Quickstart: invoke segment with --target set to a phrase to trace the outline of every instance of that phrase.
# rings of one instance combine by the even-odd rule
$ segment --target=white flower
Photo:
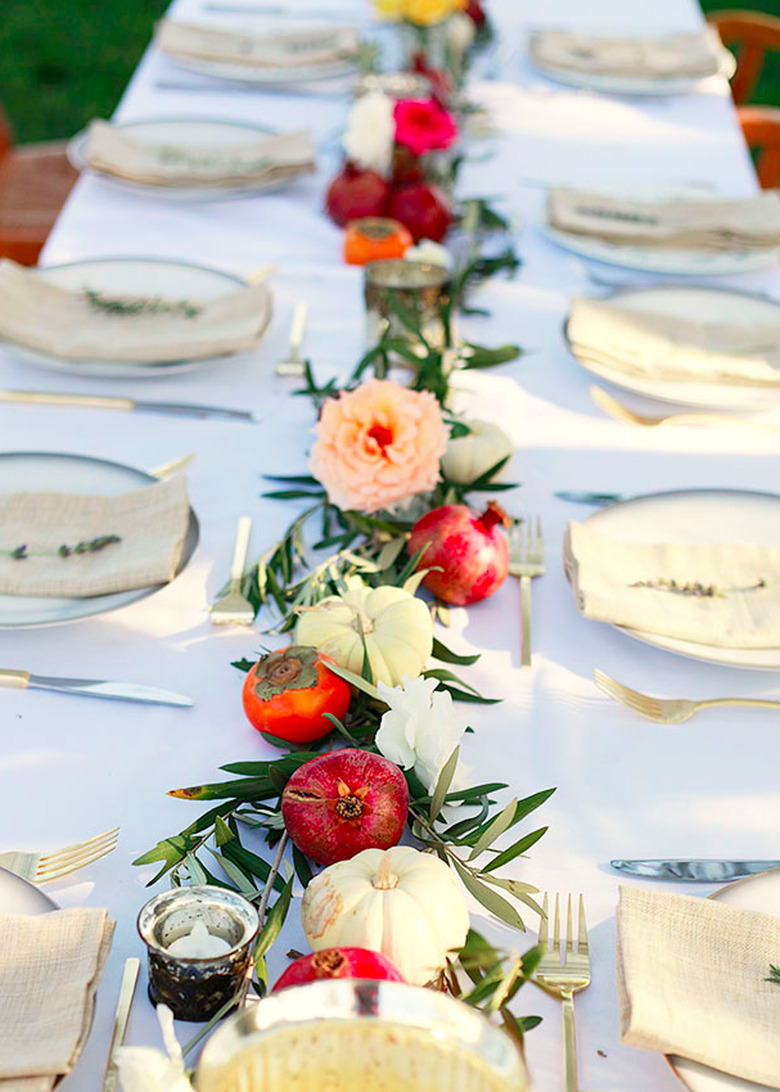
[[[456,713],[451,695],[445,691],[436,691],[437,679],[419,677],[413,679],[403,676],[401,685],[393,688],[379,682],[377,686],[379,698],[390,707],[383,716],[376,737],[376,744],[383,755],[404,769],[413,769],[422,784],[430,791],[434,789],[441,770],[460,741],[467,726],[467,721]],[[459,761],[451,787],[451,791],[464,787],[468,770]]]
[[[457,12],[452,15],[447,22],[446,27],[447,42],[451,50],[453,50],[457,59],[461,60],[466,51],[470,48],[474,41],[476,33],[475,23],[469,16],[461,12]]]
[[[350,112],[347,128],[343,138],[343,145],[348,157],[360,167],[375,171],[384,176],[389,175],[392,162],[395,139],[394,100],[383,92],[371,92],[357,99]]]
[[[194,1092],[187,1074],[181,1048],[175,1036],[173,1014],[165,1005],[157,1005],[157,1013],[166,1053],[147,1047],[123,1046],[118,1049],[116,1056],[120,1084],[124,1092]]]
[[[404,255],[404,260],[423,262],[441,266],[445,268],[450,268],[452,259],[450,253],[447,248],[429,239],[423,239],[417,244],[409,248]]]

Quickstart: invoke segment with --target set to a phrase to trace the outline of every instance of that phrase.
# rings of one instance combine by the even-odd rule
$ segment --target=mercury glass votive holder
[[[259,915],[253,904],[239,894],[214,886],[204,885],[173,889],[155,896],[140,911],[137,922],[139,934],[148,947],[149,995],[153,1004],[166,1004],[178,1019],[189,1021],[207,1021],[229,1000],[236,997],[243,988],[251,961],[253,945],[260,926]],[[205,925],[210,935],[227,943],[229,947],[222,954],[209,956],[189,956],[171,953],[168,949],[174,942],[189,935],[197,922]]]
[[[365,268],[364,281],[366,313],[366,335],[368,347],[373,347],[379,342],[384,332],[389,331],[392,336],[414,339],[414,335],[398,315],[398,309],[414,317],[428,344],[441,348],[446,344],[447,333],[443,317],[443,309],[449,302],[451,290],[450,272],[442,266],[433,263],[398,259],[370,262]]]
[[[333,979],[281,990],[241,1011],[220,1025],[204,1047],[197,1070],[197,1092],[344,1092],[364,1089],[373,1092],[524,1092],[529,1088],[525,1062],[512,1040],[477,1010],[436,991],[394,982]]]
[[[401,71],[381,73],[367,73],[359,77],[355,86],[355,92],[358,97],[371,93],[381,92],[397,100],[412,99],[428,99],[431,94],[431,84],[429,78],[422,74]]]

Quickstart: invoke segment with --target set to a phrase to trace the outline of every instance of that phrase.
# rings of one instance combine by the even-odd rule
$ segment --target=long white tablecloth
[[[566,352],[560,330],[571,294],[595,290],[581,264],[546,241],[538,230],[543,192],[529,180],[706,180],[728,195],[750,194],[757,188],[724,80],[713,78],[695,95],[646,102],[567,91],[534,74],[525,57],[524,34],[539,23],[665,31],[695,29],[702,16],[693,0],[607,0],[586,10],[578,0],[490,0],[501,37],[499,74],[473,91],[495,110],[501,136],[486,144],[496,155],[464,170],[461,193],[496,195],[523,220],[518,245],[525,264],[514,282],[494,281],[482,295],[493,316],[466,324],[470,337],[492,345],[515,339],[528,350],[519,362],[483,377],[473,400],[479,415],[497,417],[518,444],[512,474],[524,484],[508,506],[542,515],[549,560],[548,574],[534,585],[535,668],[519,670],[519,591],[512,579],[489,602],[455,614],[449,642],[484,654],[466,676],[485,693],[506,698],[498,707],[473,707],[465,758],[481,781],[504,776],[521,795],[556,784],[558,792],[536,817],[550,831],[513,873],[543,889],[586,893],[594,984],[576,1000],[582,1088],[662,1092],[679,1087],[662,1057],[619,1044],[614,963],[614,914],[619,880],[607,864],[613,856],[777,857],[780,752],[773,713],[716,711],[673,729],[644,722],[600,694],[590,679],[594,665],[640,689],[687,696],[780,695],[777,676],[708,666],[651,649],[577,615],[559,560],[564,521],[586,513],[553,498],[556,488],[643,491],[703,485],[777,490],[777,441],[757,430],[720,429],[656,432],[620,425],[605,418],[589,399],[590,380]],[[196,557],[181,577],[155,597],[111,615],[64,628],[0,633],[0,664],[44,673],[130,679],[190,693],[197,705],[189,711],[79,700],[41,692],[3,694],[4,743],[0,766],[3,848],[53,848],[121,824],[118,851],[50,890],[59,903],[106,905],[119,923],[90,1042],[66,1090],[94,1092],[102,1076],[123,961],[143,952],[134,924],[153,870],[130,867],[136,855],[193,820],[199,809],[165,796],[169,788],[216,779],[219,764],[271,753],[243,718],[234,659],[257,652],[265,639],[257,632],[212,629],[206,611],[229,568],[237,516],[254,517],[253,548],[259,554],[290,520],[290,505],[261,500],[261,474],[303,471],[312,417],[307,401],[287,396],[291,381],[274,378],[296,299],[311,304],[306,350],[322,374],[350,369],[362,348],[361,276],[340,261],[341,234],[321,213],[326,180],[337,164],[332,138],[345,116],[348,98],[315,98],[227,88],[181,72],[151,48],[116,113],[122,120],[182,116],[252,120],[287,129],[309,123],[327,147],[318,176],[258,199],[187,205],[143,199],[91,177],[79,182],[46,248],[46,263],[109,255],[157,256],[198,262],[242,274],[273,261],[276,312],[269,334],[254,357],[167,379],[130,382],[66,379],[0,355],[1,386],[64,389],[251,407],[265,416],[260,427],[47,408],[0,407],[2,450],[70,450],[149,468],[192,450],[198,456],[188,478],[202,533]],[[545,1016],[526,1044],[536,1089],[562,1087],[559,1007],[529,986],[516,1010]],[[128,1042],[159,1043],[143,978],[130,1021]],[[288,946],[304,946],[295,909],[272,959],[272,974],[281,972]],[[721,282],[780,296],[776,269]],[[477,924],[508,947],[522,949],[533,941],[485,920],[475,904]],[[177,15],[198,13],[200,0],[176,0]],[[200,85],[201,90],[171,91],[157,86],[171,81]],[[710,888],[678,885],[675,890],[706,893]]]

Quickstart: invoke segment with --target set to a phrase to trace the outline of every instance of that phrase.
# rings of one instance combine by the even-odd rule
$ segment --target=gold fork
[[[560,943],[560,898],[556,893],[552,946],[549,942],[549,896],[545,892],[543,899],[544,915],[540,924],[538,941],[544,953],[536,971],[536,978],[541,984],[557,993],[562,1003],[563,1046],[565,1086],[566,1092],[578,1092],[576,1046],[573,995],[590,985],[591,977],[588,942],[583,897],[579,894],[578,930],[577,947],[575,951],[572,916],[572,895],[568,894],[565,948],[562,955]]]
[[[522,651],[521,662],[523,667],[531,667],[531,580],[544,574],[545,570],[542,535],[540,519],[536,519],[536,532],[534,537],[532,529],[532,518],[528,516],[525,543],[523,537],[523,520],[516,520],[510,525],[509,532],[510,555],[509,560],[509,573],[520,578],[522,609]]]
[[[708,707],[733,705],[755,707],[769,709],[780,709],[780,701],[748,698],[719,698],[696,701],[684,699],[661,699],[646,695],[623,685],[596,668],[593,673],[595,684],[607,695],[647,719],[661,723],[674,724],[686,721],[699,711]]]
[[[250,625],[254,622],[255,611],[252,605],[242,592],[242,583],[251,530],[251,518],[244,516],[239,519],[230,579],[227,594],[211,606],[211,619],[214,624],[229,624]]]
[[[114,850],[116,846],[119,832],[119,826],[88,840],[44,854],[31,852],[13,851],[0,853],[0,866],[35,884],[41,884],[61,878],[94,862]]]
[[[636,413],[618,401],[610,394],[597,386],[590,386],[591,399],[612,418],[623,422],[650,428],[672,425],[697,425],[724,424],[753,427],[776,434],[780,433],[780,426],[725,414],[707,413],[681,413],[658,416],[649,416]]]
[[[277,375],[294,376],[300,376],[304,374],[304,362],[301,351],[305,330],[305,326],[308,313],[308,305],[304,302],[300,302],[295,306],[289,340],[287,354],[277,365],[275,370]]]

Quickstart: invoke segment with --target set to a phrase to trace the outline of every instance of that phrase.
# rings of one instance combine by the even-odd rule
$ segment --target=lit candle
[[[190,933],[179,937],[168,945],[168,952],[179,957],[190,958],[210,958],[219,956],[230,950],[231,946],[225,939],[209,932],[204,922],[196,920]]]

